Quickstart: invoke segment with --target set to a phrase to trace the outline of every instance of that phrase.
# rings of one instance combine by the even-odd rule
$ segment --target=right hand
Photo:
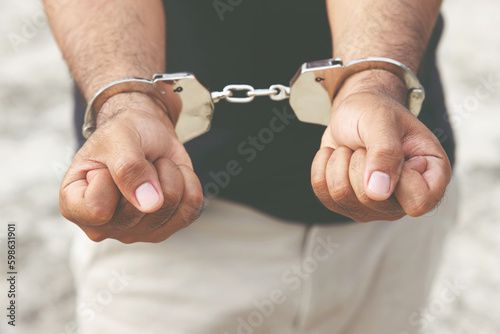
[[[173,124],[162,108],[146,95],[136,93],[116,95],[106,102],[98,116],[96,130],[75,156],[62,182],[60,190],[60,210],[64,217],[78,225],[92,241],[101,241],[108,238],[116,239],[124,243],[143,242],[161,242],[176,232],[192,223],[200,214],[203,204],[203,195],[200,183],[193,170],[191,161],[185,149],[176,136]]]

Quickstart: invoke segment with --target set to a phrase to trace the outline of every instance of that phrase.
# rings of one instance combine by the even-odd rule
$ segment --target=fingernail
[[[140,186],[136,189],[136,198],[140,205],[142,209],[146,210],[152,208],[159,200],[159,196],[155,188],[148,181]]]
[[[381,195],[385,195],[389,193],[390,187],[390,178],[388,174],[381,172],[378,171],[374,171],[371,176],[368,185],[369,190],[373,192],[374,193]]]

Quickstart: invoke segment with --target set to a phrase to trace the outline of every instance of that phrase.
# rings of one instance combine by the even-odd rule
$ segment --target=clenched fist
[[[203,195],[200,183],[192,168],[191,161],[184,147],[178,140],[171,122],[164,109],[149,97],[138,93],[116,95],[103,106],[97,118],[97,129],[77,153],[62,182],[60,190],[60,208],[64,217],[78,225],[93,241],[100,241],[107,238],[117,239],[125,243],[141,242],[160,242],[191,223],[200,213],[203,201]]]
[[[323,136],[321,146],[313,162],[311,174],[313,188],[320,201],[329,209],[358,221],[365,222],[376,220],[396,220],[407,214],[411,216],[421,216],[435,207],[443,196],[451,177],[451,167],[446,154],[438,140],[428,128],[409,112],[405,106],[406,92],[399,79],[391,74],[373,70],[359,73],[346,82],[335,98],[330,122]]]

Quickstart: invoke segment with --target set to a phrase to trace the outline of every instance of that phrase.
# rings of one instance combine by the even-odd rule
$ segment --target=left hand
[[[365,71],[352,76],[343,86],[335,98],[330,122],[324,133],[320,148],[312,164],[311,177],[313,189],[321,202],[329,209],[360,222],[379,220],[396,220],[407,214],[411,216],[421,216],[435,207],[443,196],[451,177],[451,167],[447,156],[435,135],[405,108],[406,92],[400,79],[389,73],[377,71]]]

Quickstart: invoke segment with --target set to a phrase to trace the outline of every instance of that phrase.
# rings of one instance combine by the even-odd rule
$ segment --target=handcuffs
[[[400,62],[388,58],[371,57],[353,61],[343,65],[342,59],[336,58],[304,63],[290,82],[290,88],[283,85],[273,85],[266,89],[255,89],[249,85],[229,85],[219,92],[209,92],[196,78],[192,73],[185,72],[168,74],[155,74],[151,80],[136,78],[131,78],[115,81],[99,90],[89,103],[86,109],[83,128],[83,134],[86,139],[96,130],[96,114],[102,106],[111,96],[121,93],[138,92],[147,94],[158,99],[172,115],[179,115],[174,129],[180,141],[184,143],[209,131],[214,110],[214,104],[223,99],[233,103],[249,103],[259,96],[268,96],[273,100],[278,101],[289,98],[291,107],[299,120],[303,122],[324,125],[328,125],[330,118],[333,99],[345,80],[352,75],[359,72],[372,69],[386,70],[399,77],[406,85],[408,91],[407,106],[411,113],[417,117],[420,112],[425,96],[424,88],[411,70]],[[233,96],[235,91],[246,91],[246,96],[242,97]]]

